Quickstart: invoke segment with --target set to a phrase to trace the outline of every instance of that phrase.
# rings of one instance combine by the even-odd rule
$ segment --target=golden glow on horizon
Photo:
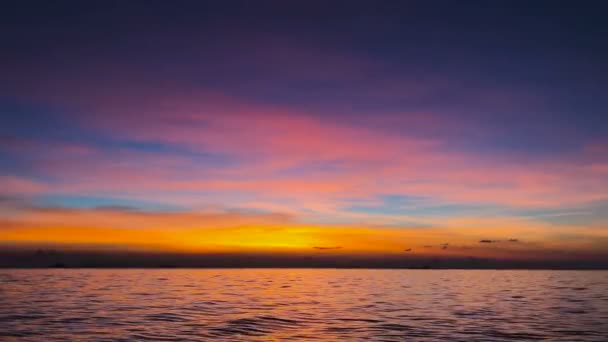
[[[79,246],[90,248],[121,248],[160,251],[207,253],[245,253],[249,252],[344,255],[353,254],[380,255],[428,255],[491,257],[515,259],[547,257],[564,250],[574,253],[593,253],[603,250],[602,239],[608,236],[600,229],[579,229],[581,236],[577,239],[560,239],[560,234],[571,231],[573,227],[559,227],[509,219],[448,220],[443,222],[443,228],[398,228],[316,225],[293,222],[280,215],[220,213],[144,213],[136,211],[106,209],[102,210],[80,210],[46,209],[16,213],[11,221],[6,221],[0,233],[0,242],[19,245],[52,244]],[[496,240],[501,242],[481,243],[483,239]],[[445,243],[449,244],[446,249],[440,247]],[[512,237],[518,240],[509,242]]]

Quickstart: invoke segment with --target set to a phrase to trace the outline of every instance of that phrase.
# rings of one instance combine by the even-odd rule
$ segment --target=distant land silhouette
[[[572,260],[552,260],[548,261],[528,260],[507,260],[491,259],[468,256],[464,257],[442,256],[419,256],[408,252],[401,255],[338,255],[332,254],[302,255],[261,253],[239,254],[231,254],[225,253],[215,254],[175,253],[128,251],[84,251],[49,249],[13,249],[3,248],[0,252],[0,268],[353,268],[456,269],[608,269],[608,261]]]

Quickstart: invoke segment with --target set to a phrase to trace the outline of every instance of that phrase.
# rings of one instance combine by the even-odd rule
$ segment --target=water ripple
[[[353,340],[368,341],[438,340],[477,341],[547,340],[556,341],[608,341],[608,271],[465,271],[413,270],[309,270],[305,269],[245,270],[95,270],[63,269],[59,270],[0,270],[0,340],[39,341],[91,340],[100,341],[198,341],[202,340],[251,341],[281,340],[298,341],[310,340],[321,341]]]

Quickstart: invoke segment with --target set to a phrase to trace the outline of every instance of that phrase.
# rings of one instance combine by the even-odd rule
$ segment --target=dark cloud
[[[107,206],[98,206],[94,207],[94,210],[104,211],[123,212],[136,212],[141,210],[139,209],[131,206],[117,205],[109,205]]]
[[[23,201],[20,199],[13,196],[1,195],[0,196],[0,204],[11,204],[9,205],[17,204],[21,204]]]
[[[520,242],[519,239],[510,238],[510,239],[504,241],[498,240],[483,239],[478,242],[480,243],[496,243],[505,242],[514,243],[518,243]]]
[[[412,250],[412,248],[408,248],[403,251],[407,252],[411,252]]]
[[[315,246],[312,248],[319,250],[330,250],[341,249],[344,247],[340,246]]]

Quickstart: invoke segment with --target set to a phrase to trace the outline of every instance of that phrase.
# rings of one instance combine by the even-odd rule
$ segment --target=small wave
[[[186,322],[189,320],[182,315],[171,313],[158,313],[156,314],[150,314],[143,317],[147,320],[153,321],[168,322]]]
[[[257,317],[235,319],[228,321],[226,325],[221,327],[210,329],[217,334],[224,335],[238,334],[255,336],[268,334],[280,329],[288,329],[295,328],[301,324],[297,321],[290,319],[268,316],[255,316]]]

